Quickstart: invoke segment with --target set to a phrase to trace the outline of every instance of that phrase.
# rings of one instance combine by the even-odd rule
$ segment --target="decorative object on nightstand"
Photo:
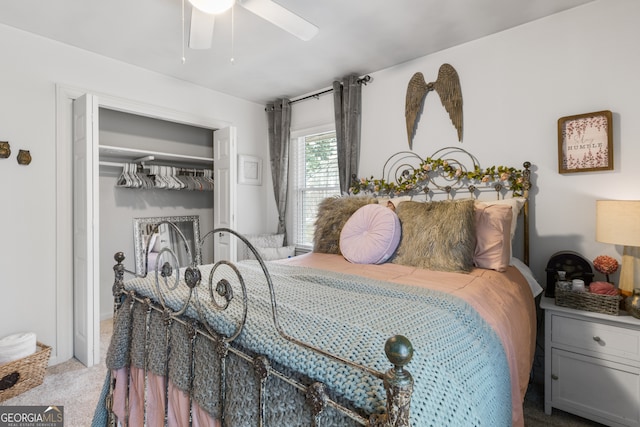
[[[607,282],[611,282],[610,281],[609,275],[614,273],[618,270],[619,264],[617,260],[612,257],[605,255],[601,255],[596,257],[593,261],[594,268],[599,272],[605,275]]]
[[[611,315],[618,315],[621,298],[617,295],[599,294],[588,292],[593,278],[592,268],[590,262],[578,253],[571,251],[563,251],[553,254],[547,265],[547,288],[544,295],[555,300],[555,304],[559,306]],[[559,282],[564,271],[564,283],[569,281],[570,285],[556,286]]]
[[[625,296],[631,295],[635,287],[640,287],[640,200],[597,200],[596,205],[596,241],[624,246],[618,287]]]
[[[572,289],[572,281],[567,280],[566,277],[566,272],[562,270],[558,271],[557,272],[558,280],[556,281],[555,286],[556,287],[562,290],[568,291]]]
[[[618,295],[614,295],[598,294],[587,291],[581,279],[574,279],[571,290],[556,289],[555,294],[555,304],[558,306],[616,316],[619,314],[619,310],[620,302],[622,298]],[[576,286],[576,281],[580,284]]]
[[[640,288],[635,288],[633,294],[625,299],[625,308],[628,313],[635,317],[640,319]]]
[[[555,284],[558,279],[558,271],[565,271],[565,279],[570,282],[574,279],[583,279],[586,287],[591,283],[593,276],[592,268],[588,260],[578,253],[573,251],[560,251],[553,254],[548,261],[546,269],[547,275],[546,287],[544,295],[551,298],[555,298]]]

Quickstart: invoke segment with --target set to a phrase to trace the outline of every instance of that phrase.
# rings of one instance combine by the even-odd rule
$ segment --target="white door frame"
[[[215,187],[213,207],[214,211],[214,229],[225,228],[237,231],[236,223],[237,159],[237,152],[236,129],[232,127],[228,127],[214,131],[213,140],[214,176]],[[237,258],[237,238],[229,233],[220,232],[216,235],[212,236],[214,240],[214,262],[224,260],[235,262]]]
[[[50,364],[56,364],[69,359],[74,356],[73,341],[73,242],[73,185],[72,181],[73,159],[72,145],[73,137],[73,115],[72,111],[73,101],[84,94],[90,93],[97,97],[98,107],[182,124],[208,128],[213,130],[230,126],[232,123],[225,121],[120,98],[90,90],[56,84],[56,270],[55,275],[56,297],[56,341]],[[94,292],[95,298],[99,298],[99,292]]]
[[[73,189],[73,223],[74,227],[73,238],[73,286],[74,355],[79,361],[89,367],[99,362],[99,325],[97,321],[99,299],[96,295],[100,287],[98,271],[99,271],[99,230],[97,226],[99,222],[98,199],[99,194],[98,181],[98,148],[94,140],[98,135],[99,126],[97,102],[92,95],[87,94],[75,99],[73,107]]]

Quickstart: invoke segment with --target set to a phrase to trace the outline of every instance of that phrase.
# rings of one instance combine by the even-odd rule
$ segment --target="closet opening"
[[[200,229],[205,232],[213,228],[213,187],[199,185],[198,189],[184,185],[177,175],[183,171],[213,171],[213,133],[211,129],[167,121],[99,107],[99,234],[100,320],[112,317],[113,299],[111,292],[113,281],[113,254],[124,250],[127,257],[124,264],[132,271],[136,271],[134,223],[137,218],[172,217],[198,216]],[[123,172],[127,165],[137,165],[140,177],[152,178],[145,184],[128,186],[121,183]],[[202,261],[213,262],[213,243],[209,241],[209,247],[203,248]],[[176,179],[169,178],[176,173]]]

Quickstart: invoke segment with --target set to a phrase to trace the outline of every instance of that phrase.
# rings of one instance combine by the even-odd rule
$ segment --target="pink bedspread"
[[[527,388],[535,350],[536,328],[536,316],[534,299],[529,285],[520,272],[514,267],[510,267],[504,273],[483,269],[475,269],[468,274],[451,273],[432,271],[389,263],[378,265],[352,264],[339,255],[316,253],[311,253],[278,261],[285,264],[308,267],[367,277],[396,283],[423,287],[440,291],[454,295],[468,302],[494,329],[502,341],[508,360],[511,376],[513,426],[524,426],[523,399]],[[477,280],[480,276],[484,280]]]

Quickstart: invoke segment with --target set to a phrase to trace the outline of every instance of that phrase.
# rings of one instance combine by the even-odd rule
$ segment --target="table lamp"
[[[635,287],[640,288],[640,200],[597,200],[596,205],[596,241],[624,246],[618,287],[623,295],[628,296],[632,294]]]

